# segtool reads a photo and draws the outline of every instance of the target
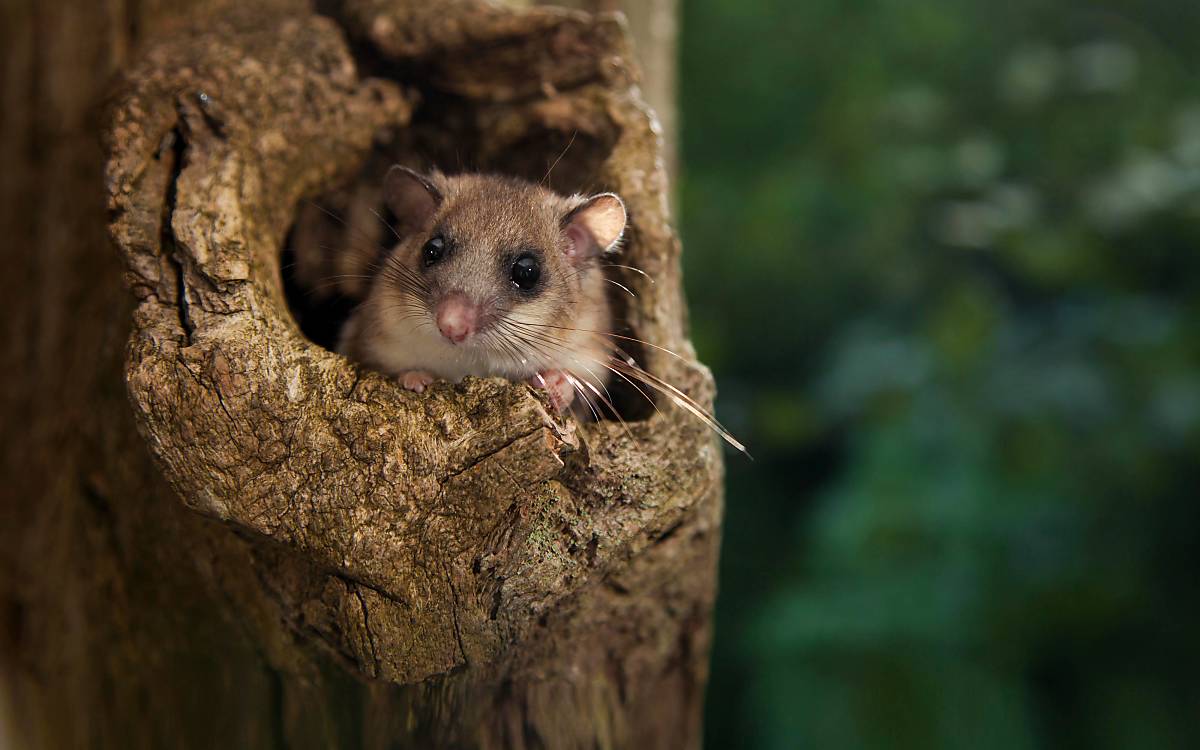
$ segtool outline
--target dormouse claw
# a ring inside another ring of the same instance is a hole
[[[413,370],[402,373],[399,378],[400,382],[405,389],[419,393],[423,392],[427,386],[431,384],[435,379],[433,375],[427,372],[419,370]]]
[[[575,390],[570,378],[564,371],[555,369],[538,373],[529,378],[529,382],[536,387],[544,389],[548,392],[552,404],[557,412],[561,414],[566,412],[573,401]]]

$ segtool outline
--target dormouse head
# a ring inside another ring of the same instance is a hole
[[[395,217],[398,244],[386,260],[382,278],[401,299],[397,304],[407,318],[433,324],[422,328],[448,346],[501,352],[513,333],[524,327],[570,325],[583,298],[594,286],[600,257],[617,245],[626,226],[625,204],[614,193],[566,197],[516,178],[476,174],[446,176],[436,172],[425,175],[394,165],[384,178],[383,199]]]

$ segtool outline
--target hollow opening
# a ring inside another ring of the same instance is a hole
[[[359,170],[346,182],[301,203],[282,250],[281,269],[286,301],[303,334],[320,346],[336,351],[341,327],[366,292],[370,274],[394,242],[395,219],[383,204],[380,191],[386,169],[398,163],[420,170],[435,168],[450,174],[474,171],[507,174],[543,184],[560,193],[590,193],[606,188],[596,180],[617,139],[616,126],[605,117],[582,128],[553,121],[552,112],[541,118],[534,104],[482,105],[448,97],[425,97],[410,126],[382,135]],[[620,356],[643,364],[644,348],[633,340],[641,337],[629,325],[632,293],[646,283],[638,272],[621,266],[636,266],[627,247],[601,269],[612,283],[605,285],[613,313],[612,333],[619,335]],[[615,374],[607,385],[613,410],[594,398],[602,419],[641,420],[655,412],[648,387],[638,388]]]

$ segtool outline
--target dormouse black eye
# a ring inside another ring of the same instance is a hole
[[[539,280],[541,273],[540,265],[536,257],[531,254],[527,253],[518,257],[513,263],[511,269],[511,280],[521,291],[528,291],[533,289]]]
[[[445,253],[445,240],[440,236],[434,236],[424,245],[422,253],[423,264],[427,267],[434,265],[442,259]]]

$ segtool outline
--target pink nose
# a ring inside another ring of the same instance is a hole
[[[456,344],[462,343],[476,331],[477,309],[462,293],[450,293],[438,305],[436,311],[436,321],[439,330],[445,338]]]

